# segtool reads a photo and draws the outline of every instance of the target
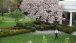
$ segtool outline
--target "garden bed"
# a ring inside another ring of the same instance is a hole
[[[30,30],[22,29],[18,30],[20,29],[16,30],[12,30],[8,29],[0,29],[0,37],[8,36],[20,34],[24,33],[28,33],[32,31]]]

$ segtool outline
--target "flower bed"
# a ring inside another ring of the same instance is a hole
[[[74,31],[76,31],[76,30],[75,26],[71,27],[63,25],[55,24],[50,24],[48,25],[44,24],[46,25],[42,25],[30,24],[26,24],[24,25],[22,26],[24,27],[13,27],[9,28],[11,27],[1,29],[0,32],[0,37],[7,36],[9,36],[19,34],[25,33],[34,32],[37,30],[42,30],[40,31],[47,30],[55,30],[56,28],[60,31],[62,31],[68,33],[72,33]]]
[[[10,28],[3,28],[3,30],[10,30]]]
[[[30,30],[23,29],[21,30],[0,30],[0,37],[9,36],[19,34],[24,33],[28,33],[32,31]]]

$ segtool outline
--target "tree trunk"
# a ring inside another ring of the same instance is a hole
[[[2,20],[4,20],[4,16],[3,18],[4,14],[4,10],[2,8]]]

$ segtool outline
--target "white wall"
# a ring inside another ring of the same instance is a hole
[[[63,0],[66,1],[76,1],[76,0]]]
[[[65,10],[65,11],[72,12],[76,12],[76,1],[72,0],[68,1],[70,0],[65,0],[67,1],[59,1],[59,4],[63,4],[63,6]]]

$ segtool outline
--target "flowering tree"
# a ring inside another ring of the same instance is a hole
[[[49,23],[53,23],[53,21],[59,21],[63,19],[62,15],[63,11],[63,6],[61,6],[58,4],[58,0],[23,0],[20,6],[20,8],[22,11],[23,12],[29,12],[27,14],[29,15],[26,15],[26,18],[36,18],[34,19],[38,18],[39,20],[39,17],[41,21],[45,21],[45,23],[47,18]]]

